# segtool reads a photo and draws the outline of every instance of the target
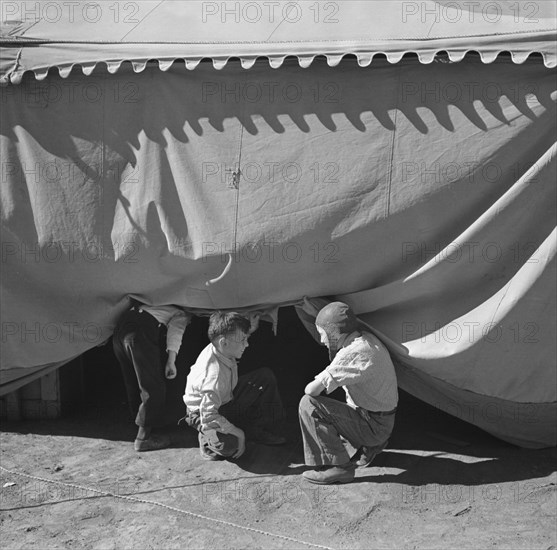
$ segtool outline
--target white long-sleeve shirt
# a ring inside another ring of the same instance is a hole
[[[185,311],[175,306],[168,305],[160,306],[153,306],[141,305],[139,309],[148,313],[154,317],[158,322],[167,326],[166,351],[173,351],[178,353],[180,348],[184,332],[191,319],[191,315],[186,313]]]
[[[236,360],[223,355],[210,343],[201,353],[196,362],[192,367],[188,376],[185,393],[183,399],[189,411],[194,412],[199,412],[201,429],[215,429],[223,433],[229,433],[235,426],[219,413],[219,408],[233,399],[233,392],[238,380],[238,370]]]
[[[349,335],[331,363],[327,368],[315,377],[325,387],[327,394],[342,386],[345,391],[347,404],[355,408],[359,407],[371,411],[377,412],[393,410],[397,406],[398,398],[397,380],[393,363],[385,346],[373,334],[365,332],[360,334],[356,332]]]

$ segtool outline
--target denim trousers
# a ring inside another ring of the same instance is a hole
[[[338,465],[347,463],[350,458],[341,437],[350,443],[356,449],[362,446],[370,447],[378,454],[386,445],[394,426],[395,413],[375,413],[361,409],[356,409],[345,403],[323,396],[316,396],[304,395],[299,404],[299,417],[303,440],[305,463],[312,466]]]

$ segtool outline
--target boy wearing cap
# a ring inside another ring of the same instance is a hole
[[[246,438],[259,443],[270,445],[279,445],[286,442],[284,438],[267,431],[268,426],[284,415],[275,377],[269,368],[261,368],[239,377],[237,363],[248,346],[248,338],[257,326],[257,321],[253,322],[236,312],[214,312],[210,318],[208,335],[211,342],[201,353],[188,375],[184,400],[187,407],[186,423],[199,431],[200,455],[207,460],[217,460],[225,458],[238,458],[244,453]]]
[[[356,466],[367,466],[386,445],[393,428],[398,396],[396,376],[393,364],[386,348],[372,333],[360,331],[357,319],[347,304],[340,302],[333,302],[322,309],[317,316],[315,323],[323,344],[328,347],[331,364],[307,385],[299,406],[299,416],[304,445],[305,461],[307,465],[319,467],[301,474],[307,481],[320,484],[345,483],[353,481]],[[327,395],[341,386],[346,392],[346,403],[319,395],[325,390]],[[341,440],[341,436],[359,451],[360,456],[351,460]]]

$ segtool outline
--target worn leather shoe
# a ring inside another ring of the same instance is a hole
[[[303,472],[302,476],[308,481],[315,484],[322,484],[349,483],[353,481],[355,476],[355,466],[352,462],[346,465],[325,467],[318,470],[310,470]]]
[[[169,447],[171,442],[169,436],[159,435],[152,435],[147,439],[135,439],[134,443],[134,447],[135,451],[140,452],[150,451],[163,449]]]

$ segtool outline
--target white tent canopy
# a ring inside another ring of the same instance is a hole
[[[2,337],[1,392],[9,391],[107,340],[130,295],[148,303],[175,303],[197,313],[221,308],[266,311],[295,303],[309,325],[318,296],[345,300],[385,340],[395,361],[400,385],[407,391],[502,438],[526,446],[549,446],[556,442],[555,240],[555,49],[556,23],[554,2],[109,2],[68,6],[47,2],[7,2],[2,6],[0,147],[2,151]]]

